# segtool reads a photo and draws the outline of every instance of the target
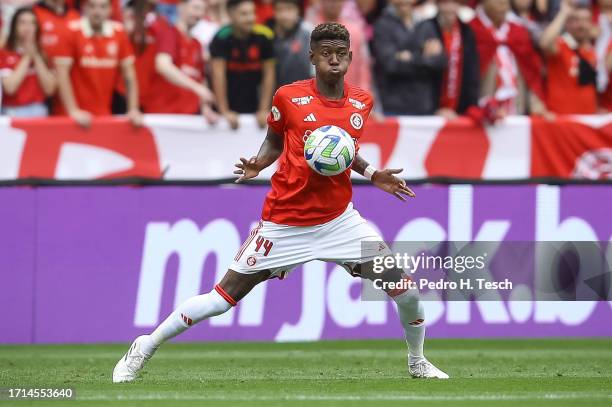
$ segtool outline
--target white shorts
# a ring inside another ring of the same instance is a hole
[[[353,265],[367,262],[378,256],[385,256],[391,253],[381,236],[366,222],[350,203],[345,211],[338,217],[326,223],[312,226],[296,226],[282,225],[267,221],[261,221],[257,227],[251,231],[249,238],[243,243],[230,267],[234,271],[245,274],[255,273],[262,270],[271,270],[270,278],[277,277],[282,279],[294,268],[312,260],[318,260],[334,262],[346,268],[350,272]],[[362,249],[362,245],[364,241],[380,242],[380,244],[368,245]]]

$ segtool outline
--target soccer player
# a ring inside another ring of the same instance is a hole
[[[261,282],[274,277],[282,279],[294,268],[311,260],[331,261],[343,266],[350,274],[358,277],[378,253],[362,254],[361,241],[383,242],[381,236],[364,220],[351,204],[352,188],[349,169],[338,176],[326,177],[312,171],[303,157],[304,136],[322,125],[334,125],[346,129],[356,141],[362,136],[364,124],[372,108],[372,98],[370,94],[345,82],[344,77],[351,61],[349,34],[345,27],[337,23],[324,23],[315,28],[311,36],[310,59],[315,67],[316,77],[281,87],[273,97],[273,106],[267,120],[268,132],[257,156],[247,159],[241,158],[237,166],[238,182],[253,178],[279,158],[280,164],[272,179],[272,188],[265,200],[261,221],[241,247],[225,276],[210,292],[189,299],[182,304],[149,335],[138,336],[113,370],[113,382],[132,382],[161,344],[203,320],[226,312]],[[438,369],[423,356],[423,346],[425,331],[423,309],[416,289],[398,289],[386,292],[396,302],[409,350],[408,367],[410,375],[421,378],[448,378],[447,374]],[[352,169],[367,178],[377,187],[402,200],[416,195],[396,176],[402,169],[376,170],[356,153]],[[406,277],[398,270],[390,270],[398,281]],[[383,255],[390,251],[382,244]]]

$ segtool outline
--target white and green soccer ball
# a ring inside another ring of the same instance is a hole
[[[355,156],[355,141],[346,131],[339,127],[331,125],[327,125],[314,130],[308,137],[304,146],[304,156],[309,166],[316,172],[322,175],[329,176],[339,175],[351,167]]]

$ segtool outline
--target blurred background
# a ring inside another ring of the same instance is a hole
[[[354,204],[388,241],[552,241],[586,240],[607,242],[611,239],[612,109],[610,74],[612,67],[612,0],[430,0],[129,0],[0,0],[0,323],[13,329],[0,331],[0,343],[73,343],[124,342],[152,329],[185,298],[209,290],[224,273],[251,228],[257,223],[273,165],[252,184],[234,187],[232,171],[238,157],[255,155],[263,138],[273,92],[282,85],[314,75],[308,59],[310,29],[324,20],[345,23],[351,34],[352,64],[346,80],[373,93],[377,106],[367,122],[360,153],[377,168],[404,168],[403,177],[416,187],[417,198],[403,205],[355,177]],[[176,339],[292,341],[330,339],[402,338],[393,304],[360,302],[359,282],[334,265],[313,261],[285,280],[265,282],[235,308]],[[430,337],[517,337],[612,336],[612,303],[604,301],[563,302],[447,302],[428,297],[426,307]],[[362,101],[350,100],[358,109]]]

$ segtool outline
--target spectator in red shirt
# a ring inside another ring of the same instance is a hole
[[[190,31],[200,20],[204,14],[205,4],[204,0],[181,0],[178,9],[178,19],[175,26],[168,25],[165,30],[159,30],[159,34],[155,43],[156,51],[154,62],[156,76],[155,85],[150,87],[147,100],[142,102],[146,113],[176,113],[191,114],[202,113],[210,123],[217,121],[217,115],[212,108],[213,95],[207,86],[204,74],[204,62],[202,49],[200,43],[190,35]]]
[[[588,6],[575,7],[569,0],[565,0],[562,4],[559,13],[543,33],[539,45],[546,55],[547,77],[546,97],[548,106],[553,112],[561,114],[593,114],[597,113],[596,62],[596,56],[594,48],[591,42],[592,22],[592,13]]]
[[[544,93],[541,75],[542,61],[534,47],[529,33],[526,28],[510,19],[510,0],[482,0],[480,5],[476,9],[476,16],[469,24],[475,34],[479,58],[481,86],[480,95],[482,104],[486,105],[486,110],[495,112],[492,116],[498,118],[508,114],[533,114],[551,117],[544,103]]]
[[[40,49],[39,43],[40,31],[35,14],[31,9],[23,8],[16,11],[12,19],[5,49],[0,49],[0,79],[4,96],[2,103],[2,114],[17,117],[26,117],[47,116],[48,112],[44,99],[55,91],[56,81],[46,62],[45,57]]]
[[[65,0],[42,0],[32,8],[37,17],[41,31],[40,40],[40,45],[52,64],[54,58],[57,54],[60,44],[60,39],[65,36],[66,25],[72,21],[80,20],[80,14],[76,10],[71,8],[66,5]]]
[[[124,27],[130,38],[135,54],[135,66],[139,93],[140,105],[146,113],[150,111],[150,93],[153,92],[161,79],[155,68],[155,61],[159,45],[171,27],[167,20],[156,11],[156,0],[130,0],[126,5],[123,12]],[[118,93],[125,95],[125,89],[121,81],[118,85]]]
[[[138,106],[138,91],[134,63],[134,57],[130,43],[122,25],[109,19],[111,8],[110,0],[88,0],[84,8],[84,18],[68,25],[67,36],[63,39],[59,53],[55,60],[57,72],[60,96],[65,107],[65,112],[60,109],[58,113],[66,113],[82,126],[87,127],[91,124],[92,115],[110,115],[112,95],[120,75],[125,82],[128,109],[127,116],[134,125],[139,125],[143,122]]]

